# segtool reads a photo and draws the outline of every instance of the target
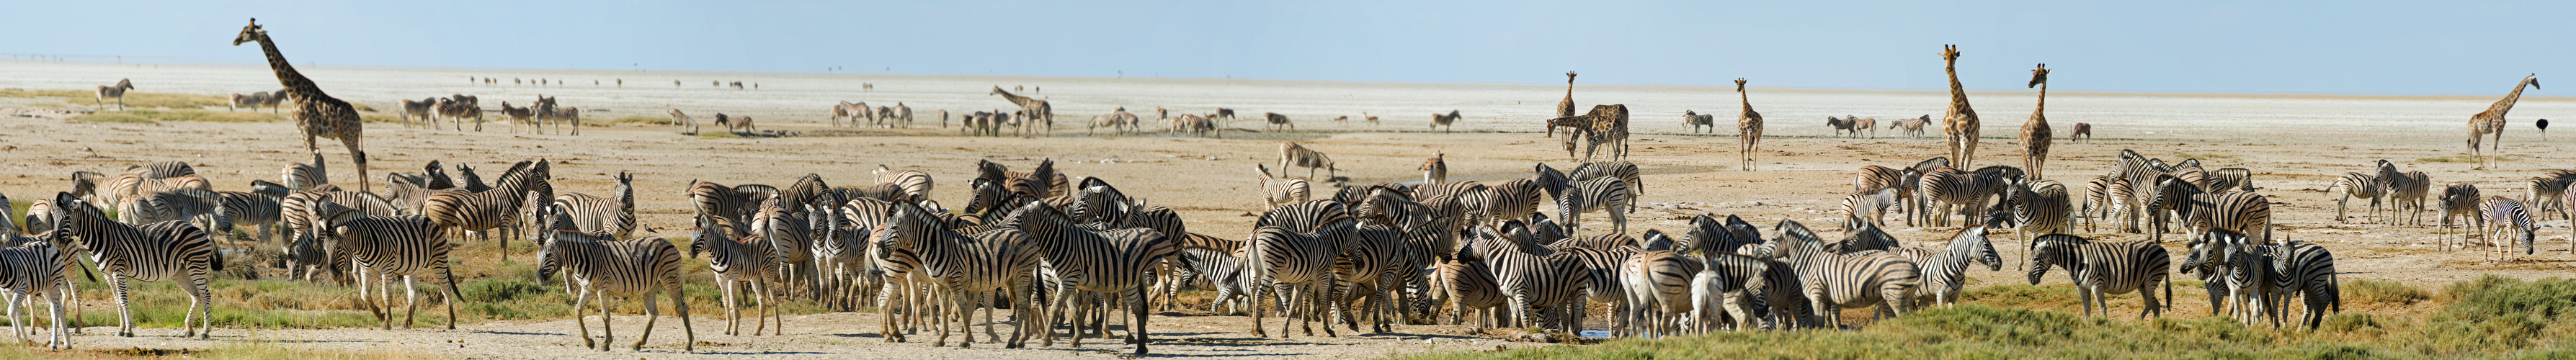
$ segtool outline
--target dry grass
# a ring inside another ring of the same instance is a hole
[[[237,112],[191,109],[156,110],[150,109],[138,109],[129,111],[99,112],[75,117],[68,120],[74,121],[132,123],[155,123],[163,121],[241,122],[266,122],[287,120],[284,116],[262,112]]]
[[[124,94],[124,102],[128,107],[137,109],[158,108],[187,109],[200,109],[206,107],[220,107],[229,104],[229,98],[222,96],[165,93],[138,92],[129,92]],[[86,106],[98,106],[99,101],[94,90],[33,90],[14,88],[0,89],[0,97],[45,98],[61,98],[65,103]],[[109,106],[117,102],[113,98],[106,101]]]
[[[628,116],[605,121],[591,122],[585,122],[585,125],[603,127],[624,124],[663,125],[669,125],[673,124],[673,120],[667,117],[632,116]]]

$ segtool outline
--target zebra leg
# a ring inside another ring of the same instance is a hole
[[[582,289],[576,292],[576,302],[572,308],[579,333],[585,344],[585,349],[596,348],[601,347],[592,340],[588,331],[583,311],[590,300],[592,292],[588,289]],[[603,329],[605,331],[606,324],[604,322]],[[604,303],[604,298],[600,300]]]
[[[415,277],[410,275],[402,275],[403,281],[406,288],[406,297],[408,310],[406,311],[404,328],[409,329],[413,327],[419,304],[419,297],[415,285]],[[389,295],[390,289],[383,291]]]
[[[64,304],[65,296],[60,289],[46,294],[48,302],[48,311],[51,316],[50,329],[47,343],[49,348],[55,348],[58,343],[60,349],[71,349],[70,336],[67,330],[66,321],[66,308]]]
[[[644,343],[648,340],[655,323],[658,319],[658,306],[656,302],[656,297],[660,295],[661,291],[649,291],[643,295],[635,298],[644,304],[645,310],[646,321],[640,333],[631,347],[631,351],[640,351]]]
[[[879,304],[881,328],[880,335],[887,342],[901,342],[902,338],[898,331],[897,319],[895,311],[902,306],[901,290],[906,284],[899,279],[888,278],[889,286],[881,287]]]
[[[22,318],[19,309],[26,306],[32,314],[32,305],[28,298],[33,295],[21,292],[12,291],[7,293],[7,317],[11,323],[11,332],[16,338],[19,343],[27,343],[27,332],[21,327],[33,317]]]

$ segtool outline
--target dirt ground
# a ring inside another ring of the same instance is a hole
[[[1163,136],[964,137],[926,122],[909,129],[829,128],[820,115],[741,105],[707,105],[745,113],[782,112],[762,127],[784,137],[726,138],[678,135],[668,127],[631,124],[589,129],[581,136],[528,134],[496,122],[482,132],[408,128],[393,124],[370,124],[366,139],[379,189],[386,172],[414,172],[431,160],[474,165],[493,177],[512,160],[552,158],[558,192],[607,193],[617,172],[635,172],[642,221],[659,229],[686,229],[689,211],[681,191],[688,181],[784,184],[810,171],[841,185],[863,185],[877,165],[928,171],[941,181],[933,197],[947,204],[963,204],[962,183],[977,160],[993,160],[1021,170],[1050,158],[1068,175],[1103,178],[1134,195],[1181,211],[1193,231],[1224,237],[1246,236],[1256,202],[1254,164],[1276,164],[1279,142],[1290,139],[1332,155],[1348,184],[1419,180],[1416,166],[1435,153],[1446,153],[1453,180],[1490,181],[1529,176],[1533,162],[1569,169],[1573,166],[1555,140],[1518,125],[1462,127],[1458,133],[1362,129],[1360,125],[1313,125],[1297,131],[1237,131],[1222,139]],[[2049,177],[2077,189],[2125,148],[2168,160],[2199,156],[2207,166],[2252,168],[2255,185],[2272,200],[2279,235],[2324,244],[2336,253],[2344,279],[2383,279],[2429,287],[2488,274],[2528,278],[2559,276],[2572,266],[2567,221],[2553,219],[2541,232],[2541,252],[2514,263],[2484,262],[2477,251],[2438,251],[2439,215],[2426,211],[2423,226],[2371,224],[2366,200],[2354,203],[2350,220],[2336,220],[2334,199],[2324,191],[2335,175],[2367,169],[2372,160],[2385,159],[2431,174],[2437,184],[2472,183],[2495,195],[2520,196],[2520,180],[2576,160],[2524,129],[2510,134],[2501,151],[2511,157],[2496,170],[2472,170],[2473,163],[2420,161],[2460,155],[2456,124],[2410,133],[2308,137],[2293,133],[2208,141],[2117,134],[2081,144],[2059,140],[2047,166]],[[1935,138],[1909,139],[1884,130],[1874,139],[1827,138],[1819,121],[1777,121],[1759,153],[1759,172],[1736,169],[1733,131],[1711,136],[1648,130],[1636,135],[1630,160],[1644,168],[1645,189],[1629,229],[1679,229],[1692,214],[1737,214],[1762,225],[1789,218],[1833,234],[1852,169],[1867,165],[1905,166],[1943,152]],[[0,100],[0,127],[0,151],[12,160],[0,166],[0,191],[27,200],[68,189],[67,173],[80,170],[114,172],[132,164],[162,160],[187,160],[224,190],[239,190],[252,179],[274,179],[285,164],[309,159],[292,124],[167,122],[156,124],[66,122],[61,108]],[[678,354],[677,322],[662,319],[646,352],[647,357],[954,358],[1029,358],[1104,355],[1123,348],[1096,341],[1077,351],[1063,347],[1003,350],[982,343],[971,349],[933,349],[922,343],[886,344],[876,337],[874,314],[833,313],[790,317],[788,336],[722,336],[720,315],[696,314],[698,354]],[[1546,346],[1477,337],[1451,326],[1402,326],[1397,334],[1259,339],[1241,331],[1247,319],[1233,316],[1156,316],[1154,352],[1176,356],[1372,358],[1423,351],[1490,350],[1498,346]],[[568,320],[473,323],[456,330],[218,330],[216,341],[267,340],[329,350],[378,351],[472,358],[598,358],[578,347]],[[2026,116],[1993,110],[1976,165],[2021,164],[2019,145],[2007,138]],[[82,348],[206,348],[214,343],[172,338],[177,329],[144,329],[142,338],[81,336]],[[2021,239],[1996,236],[2008,264],[2002,272],[1972,268],[1973,286],[2020,282]],[[1899,226],[1890,230],[1909,244],[1938,243],[1955,228]],[[320,139],[336,183],[357,181],[336,141]],[[2207,311],[2196,290],[2178,293],[2181,314]],[[641,316],[618,316],[620,342],[631,341]],[[2137,301],[2132,296],[2115,299],[2115,314],[2135,314]],[[2105,230],[2083,234],[2113,241],[2139,238]],[[1060,120],[1057,135],[1081,134],[1079,122]],[[1258,121],[1235,122],[1236,129],[1260,130]],[[1481,123],[1537,121],[1470,117]],[[1605,220],[1591,213],[1587,225]]]

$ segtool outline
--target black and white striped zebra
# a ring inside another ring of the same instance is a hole
[[[1962,215],[1964,225],[1980,225],[1986,200],[1990,197],[2001,194],[2009,188],[2009,182],[2003,178],[1975,173],[1958,172],[1954,170],[1936,170],[1923,175],[1919,181],[1916,193],[1918,203],[1925,207],[1921,211],[1932,216],[1934,226],[1951,226],[1950,215],[1955,214]],[[1956,213],[1949,210],[1952,205],[1962,206]]]
[[[215,232],[228,234],[233,232],[235,227],[246,224],[255,227],[254,239],[263,243],[271,240],[278,231],[282,220],[281,200],[284,193],[248,192],[232,192],[228,191],[219,193],[221,206],[216,217]]]
[[[1738,329],[1766,328],[1783,329],[1790,324],[1814,324],[1809,320],[1812,315],[1801,283],[1793,267],[1777,260],[1730,252],[1708,252],[1700,255],[1706,272],[1717,275],[1711,281],[1723,280],[1723,293],[1704,294],[1694,293],[1694,303],[1703,305],[1694,309],[1694,318],[1704,323],[1701,328],[1715,328],[1719,320]],[[1695,275],[1694,288],[1703,288],[1707,285]],[[1716,307],[1704,306],[1713,301],[1717,302]]]
[[[2262,238],[2265,243],[2270,243],[2272,235],[2271,205],[2267,197],[2249,192],[2213,193],[2197,193],[2198,187],[2178,186],[2169,187],[2165,192],[2172,193],[2179,191],[2187,195],[2182,197],[2181,216],[2187,228],[2192,229],[2196,232],[2208,229],[2223,229],[2242,234],[2251,234],[2259,230],[2264,234]]]
[[[2187,257],[2182,269],[2203,271],[2210,288],[2214,314],[2222,308],[2248,326],[2258,321],[2269,321],[2275,328],[2280,325],[2279,298],[2281,285],[2290,283],[2279,272],[2277,253],[2273,247],[2251,243],[2246,235],[2232,231],[2220,229],[2204,232],[2204,236],[2190,244],[2192,253]]]
[[[319,153],[315,153],[311,163],[291,163],[280,171],[281,180],[290,190],[299,191],[311,191],[313,187],[330,184],[327,174],[327,164]]]
[[[441,226],[444,236],[453,236],[461,240],[467,231],[479,232],[497,230],[504,233],[503,239],[495,244],[506,262],[508,238],[518,235],[523,208],[542,204],[528,204],[529,200],[546,200],[542,193],[531,194],[538,184],[546,183],[550,177],[550,164],[545,161],[520,161],[504,174],[493,189],[477,192],[462,191],[434,193],[424,203],[420,213]],[[484,239],[489,240],[489,234],[483,234]]]
[[[1266,311],[1260,304],[1262,293],[1276,287],[1278,297],[1289,304],[1287,311],[1293,315],[1302,307],[1307,314],[1325,314],[1338,311],[1331,300],[1337,298],[1333,265],[1344,248],[1357,237],[1357,221],[1350,217],[1344,205],[1329,201],[1307,201],[1281,206],[1257,220],[1255,231],[1244,244],[1244,255],[1253,292],[1247,296],[1255,304],[1253,313],[1254,335],[1267,337],[1260,325]],[[1299,318],[1307,334],[1313,334],[1309,316]],[[1338,336],[1328,322],[1324,328],[1327,336]],[[1282,322],[1281,335],[1287,336],[1287,322]]]
[[[1688,315],[1694,308],[1689,289],[1694,277],[1704,270],[1705,264],[1700,259],[1670,251],[1648,251],[1630,256],[1621,263],[1618,271],[1625,289],[1629,312],[1622,315],[1633,328],[1627,331],[1632,334],[1668,336],[1679,332],[1683,326],[1682,316]]]
[[[1498,226],[1502,221],[1529,218],[1536,210],[1542,200],[1548,198],[1546,187],[1541,181],[1533,179],[1514,179],[1498,183],[1487,185],[1484,191],[1462,194],[1459,200],[1475,220],[1469,225],[1488,226]]]
[[[2426,210],[2425,201],[2430,194],[2431,182],[2428,175],[2420,171],[2399,172],[2397,167],[2386,159],[2377,161],[2379,179],[2386,190],[2385,194],[2396,211],[2405,211],[2409,222],[2414,225],[2421,225],[2421,212]],[[2396,224],[2396,217],[2393,213],[2389,218],[2391,225]]]
[[[385,329],[392,329],[391,311],[377,304],[390,305],[391,278],[400,277],[406,289],[407,311],[404,316],[404,328],[410,328],[419,306],[419,297],[414,284],[421,275],[435,276],[433,280],[443,283],[449,322],[448,329],[454,329],[455,303],[462,300],[449,261],[450,246],[435,223],[418,215],[386,216],[370,216],[363,211],[323,201],[316,211],[321,231],[315,231],[324,243],[336,244],[336,252],[351,260],[350,267],[356,274],[360,297]],[[383,299],[369,296],[370,283],[374,286]]]
[[[559,271],[567,281],[567,289],[575,293],[574,316],[586,347],[607,351],[614,341],[606,297],[611,295],[636,300],[644,304],[647,322],[631,349],[640,351],[659,316],[655,301],[657,296],[668,296],[683,326],[685,351],[694,352],[694,331],[689,319],[686,297],[681,295],[683,253],[668,241],[656,238],[621,240],[574,231],[556,230],[568,227],[566,215],[559,211],[548,211],[529,240],[539,245],[539,266],[537,270],[541,285],[550,281]],[[598,306],[603,324],[602,337],[594,343],[581,313],[594,297],[598,298]]]
[[[1413,237],[1402,229],[1376,224],[1358,226],[1354,239],[1340,253],[1333,262],[1333,271],[1340,296],[1335,298],[1334,317],[1342,320],[1327,321],[1327,329],[1334,322],[1349,324],[1354,332],[1358,332],[1356,323],[1362,320],[1372,321],[1371,333],[1394,332],[1389,322],[1401,320],[1398,303],[1410,303],[1401,290],[1424,280],[1416,274],[1424,267],[1412,252],[1413,248],[1407,240]],[[1354,300],[1364,301],[1356,312],[1345,305]]]
[[[2297,241],[2288,241],[2274,247],[2276,256],[2275,271],[2281,277],[2274,279],[2283,297],[2282,307],[2286,310],[2288,296],[2298,296],[2303,300],[2301,317],[2295,321],[2313,330],[2318,328],[2330,309],[2334,312],[2340,312],[2340,286],[2332,252],[2316,244]]]
[[[721,293],[721,299],[727,324],[724,333],[728,335],[740,335],[739,326],[741,313],[739,297],[745,289],[757,304],[753,311],[754,329],[750,335],[757,336],[774,321],[779,325],[771,331],[774,336],[783,329],[783,319],[778,318],[773,308],[777,306],[774,294],[776,274],[773,269],[776,262],[766,241],[748,232],[725,217],[701,215],[696,218],[697,228],[692,231],[689,258],[695,258],[704,253],[709,258],[708,267],[714,278],[716,287]]]
[[[1568,173],[1570,180],[1579,181],[1608,177],[1618,178],[1624,181],[1630,186],[1628,196],[1631,201],[1635,201],[1643,192],[1644,183],[1641,176],[1641,172],[1636,164],[1622,160],[1614,160],[1603,162],[1591,162],[1580,164]]]
[[[1581,259],[1572,254],[1559,254],[1531,242],[1527,238],[1502,234],[1492,227],[1479,227],[1477,235],[1468,239],[1461,253],[1485,264],[1491,271],[1498,288],[1509,298],[1509,316],[1521,325],[1564,330],[1576,329],[1585,310],[1568,306],[1581,303],[1593,278]]]
[[[1482,261],[1460,256],[1454,256],[1432,268],[1429,281],[1433,284],[1435,301],[1447,304],[1451,316],[1449,324],[1469,324],[1469,313],[1475,313],[1470,330],[1477,330],[1511,325],[1509,319],[1505,318],[1506,313],[1497,311],[1506,307],[1511,298],[1502,292],[1491,271]]]
[[[1827,252],[1821,240],[1805,231],[1791,231],[1805,227],[1791,220],[1784,220],[1774,228],[1781,232],[1779,243],[1771,256],[1795,268],[1811,310],[1825,325],[1841,324],[1840,309],[1878,307],[1883,313],[1899,316],[1911,311],[1911,302],[1921,290],[1922,280],[1920,265],[1887,251],[1869,250],[1845,253]]]
[[[791,204],[777,197],[762,201],[755,209],[749,222],[745,224],[745,229],[762,239],[771,247],[769,253],[778,260],[777,266],[773,270],[779,273],[781,287],[792,288],[802,285],[808,290],[807,295],[819,295],[821,291],[819,287],[821,279],[814,262],[811,223],[806,218],[814,215],[802,213],[804,208],[801,204]]]
[[[1579,217],[1582,213],[1598,210],[1607,213],[1613,225],[1613,234],[1625,234],[1627,224],[1627,215],[1635,210],[1633,199],[1629,198],[1632,186],[1624,180],[1613,177],[1599,178],[1568,183],[1557,199],[1557,209],[1570,231],[1581,229]]]
[[[2249,192],[2254,191],[2255,187],[2252,181],[2252,171],[2244,168],[2222,168],[2209,172],[2209,185],[2206,189],[2212,192]]]
[[[2482,253],[2482,258],[2510,261],[2510,246],[2517,241],[2525,248],[2525,254],[2533,254],[2536,249],[2536,229],[2539,224],[2534,221],[2527,206],[2519,200],[2500,196],[2490,196],[2481,207],[2487,225],[2481,232],[2489,247],[2486,253]],[[2501,237],[2509,232],[2512,237]]]
[[[2453,225],[2455,216],[2467,218],[2459,221],[2464,225],[2475,224],[2469,228],[2484,229],[2486,219],[2483,212],[2483,203],[2485,199],[2474,184],[2458,183],[2446,186],[2440,198],[2436,199],[2437,206],[2442,214],[2441,226],[2446,229]],[[2437,239],[2437,248],[2446,251],[2455,246],[2465,246],[2467,231],[2460,231],[2460,245],[2454,245],[2449,239],[2453,234],[2445,230]]]
[[[1032,304],[1027,302],[1037,281],[1035,272],[1041,265],[1038,249],[1033,247],[1027,233],[1012,229],[1001,229],[968,235],[945,230],[922,207],[909,203],[896,204],[892,218],[875,232],[872,241],[890,247],[913,249],[918,256],[921,271],[942,293],[943,303],[935,306],[943,319],[952,315],[962,324],[972,324],[970,311],[978,305],[990,305],[986,313],[986,333],[991,334],[994,321],[990,308],[1008,307],[1012,309],[1015,328],[1005,346],[1009,348],[1019,348],[1029,333],[1045,329],[1029,325],[1038,312]],[[948,335],[947,320],[939,325],[941,335],[932,346],[943,346]],[[973,342],[973,332],[968,331],[959,344],[962,348]],[[1010,304],[985,304],[995,298]],[[1061,298],[1069,293],[1057,293]],[[1142,305],[1134,309],[1141,313]]]
[[[2030,243],[2026,240],[2036,235],[2066,233],[2072,230],[2072,211],[2066,187],[2054,180],[2042,180],[2010,187],[1997,204],[1998,220],[2015,229],[2021,239],[2025,239],[2026,253]]]
[[[814,223],[812,250],[820,275],[825,275],[826,303],[849,309],[871,302],[884,280],[875,261],[867,256],[868,242],[875,228],[887,222],[893,214],[893,203],[875,199],[851,199],[836,205],[825,205],[825,209],[809,210],[809,222]]]
[[[2034,265],[2028,273],[2028,281],[2035,286],[2051,267],[2064,267],[2075,284],[2088,316],[2092,316],[2094,306],[2101,302],[2107,316],[2107,295],[2139,292],[2146,305],[2140,316],[2160,315],[2165,305],[2153,291],[2156,285],[2164,286],[2163,299],[2171,299],[2170,270],[2172,266],[2169,251],[2152,241],[2100,242],[2074,235],[2050,234],[2032,239],[2038,250],[2032,254]]]
[[[915,199],[928,199],[934,189],[935,185],[933,177],[924,171],[907,169],[898,171],[881,164],[879,169],[872,172],[879,184],[894,184]]]
[[[1136,322],[1128,328],[1129,342],[1136,345],[1136,355],[1147,354],[1148,305],[1144,293],[1151,281],[1146,272],[1178,250],[1170,237],[1152,229],[1124,229],[1102,232],[1077,227],[1068,215],[1043,203],[1029,203],[1007,215],[1006,226],[1026,233],[1048,272],[1060,279],[1051,286],[1057,300],[1041,317],[1043,328],[1042,346],[1051,346],[1054,335],[1052,329],[1058,314],[1070,311],[1078,315],[1088,310],[1089,303],[1074,301],[1076,291],[1090,291],[1124,298]],[[1078,347],[1083,333],[1075,329],[1072,344]]]
[[[8,319],[11,323],[11,331],[21,343],[27,343],[26,331],[21,328],[32,323],[34,298],[41,297],[45,299],[50,327],[46,344],[49,349],[71,349],[66,313],[69,309],[65,303],[70,286],[69,267],[78,266],[70,250],[58,248],[46,241],[35,241],[0,249],[0,289],[8,290]],[[28,318],[19,316],[21,308],[27,310]]]
[[[186,330],[182,337],[211,338],[211,295],[207,286],[214,271],[222,270],[223,262],[214,245],[203,230],[183,222],[159,222],[138,227],[109,221],[97,208],[69,193],[58,193],[53,201],[59,226],[49,241],[74,245],[80,250],[88,252],[99,271],[108,275],[108,285],[114,289],[120,315],[119,336],[132,337],[134,324],[127,295],[126,279],[153,282],[186,280],[180,287],[191,295],[191,304],[182,322]]]
[[[615,178],[617,184],[610,196],[597,196],[579,193],[564,193],[551,199],[553,205],[566,211],[570,217],[568,221],[581,231],[621,238],[631,235],[639,226],[635,211],[635,197],[632,185],[633,175],[622,171]]]
[[[1265,165],[1256,164],[1256,169],[1259,175],[1259,188],[1264,197],[1264,202],[1260,208],[1271,208],[1290,203],[1305,201],[1312,197],[1311,183],[1305,179],[1283,178],[1276,177]]]
[[[1939,251],[1917,247],[1901,249],[1895,253],[1917,263],[1921,270],[1923,282],[1915,301],[1919,303],[1927,298],[1932,305],[1953,306],[1960,300],[1960,293],[1967,282],[1966,271],[1971,262],[1987,265],[1990,271],[2000,271],[2001,258],[1987,238],[1987,228],[1970,226],[1963,228],[1952,236],[1945,250]]]

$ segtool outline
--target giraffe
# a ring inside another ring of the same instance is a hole
[[[283,91],[285,97],[293,101],[298,111],[290,114],[305,136],[309,152],[318,153],[315,137],[338,139],[348,150],[358,173],[362,192],[371,191],[367,175],[367,155],[361,148],[363,123],[355,109],[347,102],[327,95],[310,79],[297,72],[282,55],[272,40],[253,18],[232,43],[236,46],[254,41],[260,44],[268,62],[281,82],[287,89]]]
[[[1021,107],[1026,114],[1027,121],[1038,122],[1046,125],[1050,134],[1052,129],[1052,116],[1051,105],[1046,101],[1013,94],[994,85],[992,90],[988,95],[1002,95],[1009,101]]]
[[[1946,45],[1941,56],[1945,61],[1945,69],[1950,81],[1951,102],[1946,111],[1943,120],[1943,129],[1947,138],[1946,145],[1952,158],[1958,163],[1957,168],[1969,169],[1981,129],[1981,124],[1978,117],[1971,107],[1955,70],[1955,63],[1960,54],[1953,45]]]
[[[2047,76],[2050,70],[2043,64],[2038,65],[2032,72],[2033,76],[2027,86],[2039,89],[2038,102],[2029,120],[2024,124],[2020,138],[2025,148],[2025,167],[2030,175],[2029,179],[2034,180],[2045,179],[2043,166],[2053,141],[2053,131],[2044,116]]]
[[[2479,150],[2482,135],[2493,134],[2495,145],[2490,145],[2492,152],[2500,152],[2501,138],[2506,122],[2505,115],[2517,102],[2525,87],[2540,88],[2535,73],[2518,82],[2514,90],[2503,99],[2490,106],[2490,108],[2473,116],[2469,121],[2469,137],[2467,143],[2473,157],[2479,158],[2479,169],[2485,169],[2489,161]]]
[[[1754,166],[1753,153],[1762,135],[1763,127],[1763,116],[1751,107],[1749,101],[1749,95],[1746,91],[1746,79],[1740,78],[1735,80],[1737,91],[1743,101],[1738,123],[1741,144],[1740,153],[1742,157],[1741,170],[1748,171],[1752,170]]]
[[[1564,118],[1576,116],[1575,112],[1576,106],[1572,99],[1571,93],[1577,72],[1570,71],[1565,74],[1568,78],[1568,84],[1565,97],[1557,105],[1557,118]],[[1563,145],[1571,157],[1578,140],[1576,130],[1569,130],[1569,136],[1563,140]],[[1552,137],[1557,126],[1552,122],[1548,128],[1547,136]]]

